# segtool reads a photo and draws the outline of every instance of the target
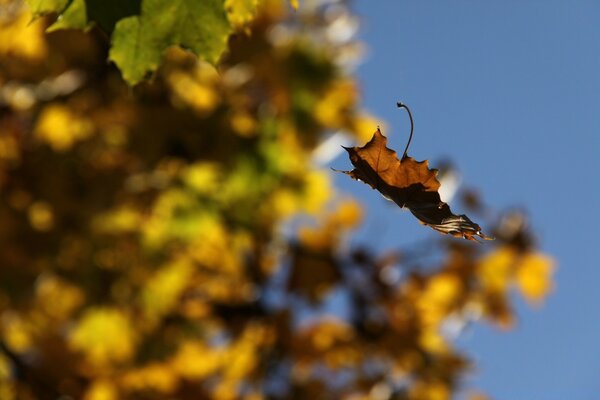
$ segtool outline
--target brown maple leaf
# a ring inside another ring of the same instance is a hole
[[[441,200],[438,191],[440,184],[436,177],[437,170],[428,168],[428,160],[418,161],[406,155],[408,145],[401,160],[398,159],[396,152],[386,146],[387,139],[378,128],[369,142],[362,147],[345,148],[348,152],[355,169],[351,171],[338,171],[346,174],[357,180],[365,182],[378,191],[387,199],[392,201],[402,208],[407,208],[422,223],[442,233],[477,241],[475,235],[487,240],[493,239],[483,234],[479,225],[470,220],[466,215],[454,215],[447,204]],[[399,107],[407,108],[399,103]]]

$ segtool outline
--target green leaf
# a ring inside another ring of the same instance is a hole
[[[54,12],[58,13],[62,12],[69,3],[70,0],[25,0],[31,11],[35,17],[43,15]]]
[[[61,29],[84,29],[89,27],[93,22],[109,34],[111,34],[117,22],[122,19],[134,15],[139,15],[141,11],[141,0],[26,0],[29,6],[36,17],[50,13],[57,13],[58,17],[55,23],[48,28],[48,31],[53,31]]]
[[[85,29],[88,25],[88,21],[86,9],[86,4],[84,0],[72,0],[68,6],[64,10],[55,23],[54,23],[46,30],[50,32],[61,29],[67,29],[71,28],[80,29]]]
[[[135,84],[144,78],[147,74],[156,70],[160,64],[163,54],[168,47],[176,45],[189,49],[197,55],[212,63],[216,62],[225,50],[227,38],[232,30],[224,10],[223,0],[174,0],[170,1],[158,0],[143,0],[142,5],[142,13],[138,16],[134,16],[123,19],[117,23],[112,38],[112,46],[108,57],[116,63],[121,70],[126,81],[131,84]]]

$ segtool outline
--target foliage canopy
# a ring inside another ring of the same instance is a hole
[[[357,55],[357,44],[334,29],[353,20],[343,4],[303,3],[296,12],[284,1],[157,1],[28,0],[29,7],[17,0],[1,0],[0,27],[0,399],[53,399],[62,395],[86,399],[264,399],[268,398],[411,399],[447,399],[462,388],[462,380],[471,367],[468,357],[453,346],[453,330],[480,318],[505,328],[514,324],[510,293],[515,288],[531,303],[539,303],[551,289],[552,260],[539,252],[520,212],[503,213],[490,228],[497,240],[484,246],[434,236],[423,245],[378,255],[365,246],[347,248],[346,235],[361,222],[362,206],[333,190],[329,171],[315,164],[313,155],[330,132],[343,131],[364,143],[378,123],[360,108],[357,84],[345,66]],[[342,294],[351,313],[343,316],[324,307],[335,294]],[[472,211],[482,216],[489,212],[473,195],[466,196]],[[154,70],[152,80],[141,79]]]

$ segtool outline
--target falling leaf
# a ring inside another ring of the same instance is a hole
[[[386,147],[387,139],[378,128],[369,142],[363,147],[345,148],[348,152],[355,169],[351,171],[340,171],[350,176],[354,179],[367,183],[374,189],[379,191],[385,198],[394,202],[402,208],[406,208],[424,224],[442,233],[477,241],[475,235],[487,240],[491,238],[482,233],[480,227],[465,215],[454,215],[447,204],[441,201],[438,191],[440,184],[436,177],[437,170],[429,169],[427,160],[419,162],[412,158],[406,156],[399,160],[396,152]]]

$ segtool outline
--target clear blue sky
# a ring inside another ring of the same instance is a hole
[[[516,329],[507,333],[479,324],[460,339],[459,344],[475,356],[479,371],[468,384],[483,389],[495,399],[600,399],[600,239],[598,235],[600,205],[600,1],[537,0],[533,1],[356,1],[353,6],[363,22],[360,37],[368,44],[368,56],[358,71],[366,107],[389,123],[390,146],[401,150],[406,142],[407,119],[394,105],[398,99],[410,105],[415,118],[415,135],[410,153],[418,159],[453,159],[462,174],[463,182],[480,190],[487,203],[498,209],[514,206],[526,207],[543,250],[554,256],[558,263],[555,291],[541,309],[533,310],[518,301],[519,324]],[[384,247],[393,248],[435,233],[421,227],[406,213],[391,211],[373,191],[339,175],[335,180],[343,189],[354,193],[369,206],[368,218],[373,234],[383,225],[385,229]],[[334,161],[334,167],[349,167],[347,161],[340,157]]]

